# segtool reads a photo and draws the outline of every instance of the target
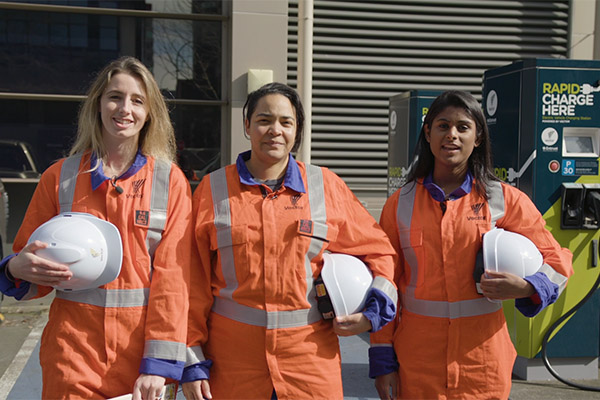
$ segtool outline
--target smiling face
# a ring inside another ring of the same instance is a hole
[[[140,132],[148,118],[148,109],[146,103],[146,93],[143,85],[140,79],[126,73],[118,73],[111,77],[111,78],[100,99],[100,109],[102,124],[102,131],[103,139],[106,144],[119,144],[128,141],[138,141]]]
[[[425,138],[430,145],[431,151],[434,157],[434,170],[439,171],[444,170],[448,172],[462,173],[466,171],[468,166],[468,160],[475,147],[479,146],[479,140],[477,136],[477,128],[476,123],[473,119],[463,108],[451,106],[448,106],[433,119],[430,126],[425,124]]]
[[[259,99],[253,112],[245,122],[246,131],[250,138],[251,144],[251,163],[254,168],[259,168],[263,170],[276,166],[280,166],[284,169],[287,165],[289,154],[294,144],[297,128],[295,111],[289,99],[279,94],[268,94]]]

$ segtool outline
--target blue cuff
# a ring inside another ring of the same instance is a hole
[[[0,261],[0,290],[3,294],[14,298],[20,301],[28,292],[30,287],[30,283],[25,281],[21,280],[18,288],[16,287],[15,282],[9,280],[6,275],[5,269],[10,259],[18,254],[11,254]]]
[[[385,375],[398,370],[399,366],[394,349],[390,346],[383,346],[379,347],[370,347],[368,352],[369,356],[369,378],[375,378],[378,376]]]
[[[523,278],[532,285],[539,296],[540,302],[539,304],[534,303],[530,298],[521,298],[515,300],[515,306],[525,317],[532,317],[536,315],[547,306],[555,302],[558,297],[558,286],[554,283],[542,272],[538,272],[533,275]]]
[[[382,291],[376,288],[371,288],[367,296],[366,304],[363,313],[367,319],[371,322],[372,328],[369,332],[375,332],[381,329],[385,325],[394,319],[396,312],[396,305],[389,296],[388,296]]]
[[[182,383],[200,380],[209,380],[209,370],[213,363],[211,360],[206,360],[199,363],[185,367],[183,373],[182,377],[180,381]]]
[[[163,359],[151,358],[143,358],[139,370],[139,372],[143,374],[156,375],[176,380],[180,380],[183,370],[185,363],[181,361],[167,360]]]

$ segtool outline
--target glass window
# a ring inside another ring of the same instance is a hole
[[[221,106],[183,103],[177,100],[197,100],[222,101],[222,22],[202,20],[87,14],[2,9],[0,13],[0,92],[25,94],[84,95],[93,77],[104,65],[122,55],[136,56],[151,70],[168,102],[177,138],[178,158],[190,179],[195,180],[220,166],[221,128]],[[29,143],[39,159],[39,169],[44,170],[55,160],[67,154],[75,135],[77,114],[80,105],[78,101],[16,100],[0,99],[0,139],[18,139]],[[118,9],[149,10],[168,13],[222,15],[222,1],[191,0],[121,0],[117,1],[65,0],[32,0],[27,3]]]

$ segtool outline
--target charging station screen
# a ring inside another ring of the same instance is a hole
[[[566,149],[566,153],[573,154],[571,153],[588,154],[594,154],[593,146],[592,137],[588,136],[568,136],[564,138]]]

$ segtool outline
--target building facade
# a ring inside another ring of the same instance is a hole
[[[243,134],[241,112],[249,87],[249,70],[266,71],[257,80],[270,79],[309,87],[311,113],[309,158],[312,163],[328,167],[340,175],[359,196],[377,208],[386,196],[388,107],[389,97],[411,89],[430,90],[463,89],[480,98],[484,70],[529,57],[592,59],[600,56],[600,42],[597,38],[598,0],[545,1],[411,0],[344,1],[336,0],[28,0],[0,1],[0,139],[20,139],[33,145],[41,170],[66,153],[74,137],[77,109],[94,74],[107,62],[121,55],[132,55],[143,61],[153,72],[169,104],[180,149],[180,163],[192,179],[200,179],[205,173],[234,161],[238,153],[250,147]],[[306,52],[311,55],[311,82],[303,82],[297,68]],[[312,43],[298,42],[299,21],[310,25]],[[299,10],[299,1],[313,13]]]

